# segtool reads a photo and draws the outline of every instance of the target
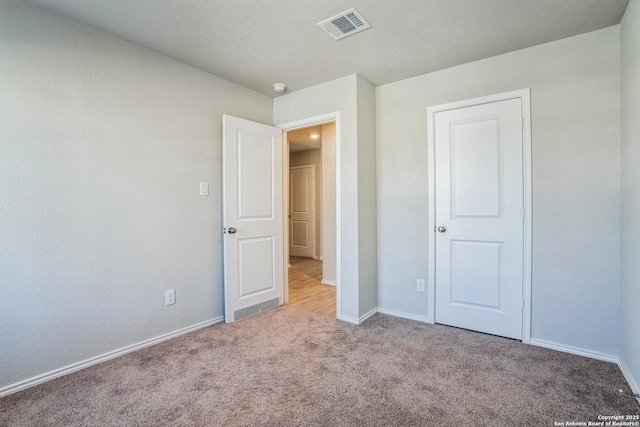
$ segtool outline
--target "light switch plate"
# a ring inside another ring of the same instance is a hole
[[[165,305],[171,305],[175,304],[175,290],[173,289],[169,290],[166,290],[165,293]]]
[[[200,195],[203,196],[208,196],[209,192],[209,186],[208,182],[200,182]]]

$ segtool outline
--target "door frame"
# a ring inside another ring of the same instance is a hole
[[[335,250],[336,254],[336,318],[342,319],[341,259],[341,231],[342,227],[341,222],[341,167],[340,159],[341,157],[340,112],[338,111],[285,123],[276,126],[282,129],[285,133],[283,137],[283,170],[289,170],[289,144],[286,132],[308,127],[331,123],[335,123],[335,159],[336,181],[336,246]],[[283,203],[289,203],[289,174],[283,174],[284,181],[282,190],[287,192],[286,197],[283,197]],[[284,304],[288,303],[289,285],[288,274],[284,274]],[[287,272],[289,263],[289,249],[288,245],[283,245],[284,251],[284,271]],[[289,238],[288,223],[288,216],[282,219],[287,222],[284,226],[284,237],[287,242]],[[284,208],[288,208],[285,204]]]
[[[294,169],[311,168],[312,177],[311,178],[311,191],[312,195],[311,200],[311,219],[310,223],[312,230],[309,231],[312,242],[312,258],[317,260],[316,251],[317,230],[316,227],[316,211],[317,207],[315,202],[316,192],[315,185],[316,187],[315,164],[307,164],[309,165],[292,166],[288,166],[289,176],[291,175],[291,170]],[[287,196],[289,199],[287,219],[291,213],[291,196],[290,187],[286,192]],[[287,244],[290,249],[292,242],[288,240]],[[289,220],[286,225],[291,228],[291,221]],[[291,182],[287,179],[288,185]],[[288,143],[286,148],[288,149]]]
[[[522,108],[523,162],[523,204],[524,208],[523,271],[523,279],[522,342],[528,345],[531,341],[531,293],[532,271],[532,214],[531,125],[530,102],[530,88],[523,89],[433,106],[427,107],[428,147],[428,228],[429,232],[428,277],[428,289],[429,309],[428,323],[435,323],[435,295],[436,291],[435,272],[435,226],[435,131],[434,126],[436,113],[456,109],[505,100],[520,99]]]

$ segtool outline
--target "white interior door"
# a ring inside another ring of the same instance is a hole
[[[223,119],[223,185],[224,263],[225,319],[227,323],[279,306],[283,303],[283,252],[282,131],[277,128],[226,115]]]
[[[292,256],[307,257],[312,258],[315,254],[315,217],[314,213],[315,189],[315,169],[314,165],[304,165],[306,166],[291,167],[289,181],[289,233],[290,247],[289,254]]]
[[[500,101],[435,113],[435,223],[437,227],[435,242],[435,277],[436,291],[435,322],[517,339],[522,339],[524,229],[523,214],[523,118],[520,98]]]

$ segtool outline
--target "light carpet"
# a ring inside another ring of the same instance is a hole
[[[634,398],[620,393],[618,389],[630,391],[618,367],[613,364],[522,344],[517,341],[440,325],[425,324],[378,314],[359,326],[285,306],[232,324],[209,327],[121,357],[0,399],[0,425],[5,426],[465,426],[553,426],[555,422],[580,422],[597,421],[599,415],[639,414],[640,408]]]

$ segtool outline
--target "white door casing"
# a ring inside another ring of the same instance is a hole
[[[289,167],[289,240],[290,256],[296,256],[313,258],[315,255],[315,180],[315,165],[304,165],[304,166]]]
[[[431,313],[435,322],[528,341],[530,334],[528,321],[530,296],[530,252],[527,247],[530,243],[530,191],[530,170],[526,165],[530,158],[530,145],[524,131],[529,122],[523,118],[528,114],[523,94],[528,96],[528,91],[522,91],[516,96],[512,93],[485,99],[435,107],[430,112],[432,180],[433,197],[431,206],[430,225],[433,229],[430,283],[434,300]]]
[[[230,116],[223,115],[223,189],[224,265],[225,319],[227,323],[283,304],[283,272],[284,262],[283,231],[283,208],[282,129]]]
[[[335,122],[335,156],[334,160],[335,168],[335,217],[336,215],[335,242],[336,302],[337,319],[344,319],[342,312],[342,248],[341,195],[342,190],[341,181],[341,125],[340,112],[333,112],[325,114],[285,123],[278,124],[285,132],[312,126]],[[288,293],[288,284],[287,275],[285,275],[285,298]],[[283,161],[288,168],[288,151]],[[288,257],[288,244],[285,248]],[[288,227],[286,227],[285,232],[288,236]],[[288,181],[288,175],[284,176]]]

